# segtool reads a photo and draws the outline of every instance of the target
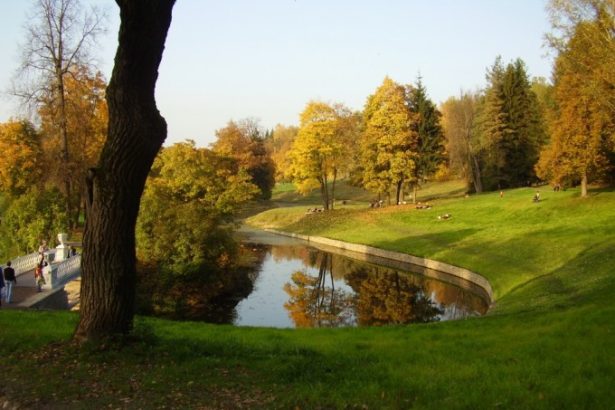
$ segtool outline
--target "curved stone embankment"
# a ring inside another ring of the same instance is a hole
[[[360,254],[364,254],[418,266],[426,268],[433,271],[444,273],[471,283],[483,289],[491,304],[493,301],[493,290],[488,280],[481,275],[464,268],[433,260],[393,251],[386,250],[365,245],[345,242],[328,238],[315,236],[311,236],[268,229],[264,229],[265,231],[276,234],[303,240],[311,243],[324,245]]]

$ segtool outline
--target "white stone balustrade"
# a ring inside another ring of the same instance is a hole
[[[54,289],[63,285],[80,275],[81,269],[81,255],[76,255],[60,262],[52,264],[44,268],[43,273],[46,283],[43,287],[45,289]]]
[[[30,254],[11,259],[11,265],[15,271],[16,275],[32,270],[36,267],[39,259],[39,254],[36,252]],[[6,264],[2,264],[2,269],[6,268]]]

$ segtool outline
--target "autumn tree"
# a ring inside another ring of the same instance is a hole
[[[300,116],[300,127],[296,138],[289,153],[291,161],[291,171],[292,179],[300,192],[305,194],[316,188],[320,189],[323,206],[325,210],[332,209],[335,196],[335,185],[339,174],[348,168],[352,144],[355,137],[354,125],[352,112],[342,105],[313,101],[308,103]]]
[[[2,163],[0,167],[0,192],[13,196],[18,196],[23,194],[31,188],[36,187],[42,187],[42,174],[41,167],[43,160],[40,135],[31,123],[25,120],[20,121],[12,120],[6,123],[0,124],[0,152],[2,152]]]
[[[428,177],[434,175],[439,166],[444,160],[444,134],[440,123],[441,115],[434,103],[428,98],[426,90],[419,76],[416,85],[407,87],[407,103],[411,112],[415,114],[415,118],[411,125],[411,129],[417,135],[416,148],[416,157],[414,161],[414,166],[410,182],[413,188],[413,202],[416,203],[417,188],[426,181]]]
[[[70,160],[68,115],[67,108],[67,78],[80,66],[92,65],[90,53],[98,35],[103,31],[102,21],[103,17],[96,9],[85,10],[78,0],[37,0],[32,13],[29,17],[26,38],[21,47],[22,53],[22,62],[17,74],[17,78],[11,93],[21,98],[24,104],[37,108],[44,104],[54,106],[48,113],[53,116],[54,131],[59,137],[59,145],[56,149],[57,155],[53,155],[53,160],[68,164]],[[63,173],[63,186],[66,197],[67,214],[72,215],[73,208],[70,172],[67,168]]]
[[[551,124],[551,141],[542,152],[536,169],[539,176],[554,183],[567,184],[581,183],[581,196],[586,196],[588,183],[612,172],[615,165],[615,105],[613,105],[613,83],[609,83],[609,74],[614,68],[605,66],[613,58],[607,51],[615,49],[615,39],[611,35],[610,42],[606,41],[600,46],[601,35],[605,31],[613,32],[615,25],[612,8],[597,7],[592,20],[578,22],[556,61],[554,79],[554,98],[556,103]],[[593,2],[598,6],[607,6],[598,2]]]
[[[276,182],[287,181],[291,180],[290,171],[290,160],[289,153],[298,132],[298,127],[294,126],[286,126],[281,124],[277,124],[272,133],[271,138],[267,139],[267,145],[276,169],[275,178]]]
[[[235,159],[245,169],[251,177],[254,184],[260,188],[262,199],[270,199],[275,180],[275,165],[266,146],[266,140],[263,132],[257,121],[251,119],[247,119],[237,122],[233,121],[229,121],[225,127],[216,131],[217,140],[213,145],[213,150],[218,153]]]
[[[474,192],[481,193],[483,189],[479,157],[480,153],[480,147],[476,131],[477,112],[481,97],[478,93],[463,92],[457,97],[451,97],[442,104],[441,110],[443,115],[442,120],[443,128],[446,139],[446,151],[448,155],[449,167],[456,174],[466,179],[468,185]]]
[[[615,86],[615,43],[614,39],[615,23],[615,3],[611,0],[551,0],[547,6],[553,31],[547,34],[548,44],[559,54],[558,58],[566,59],[568,64],[578,72],[583,73],[585,81],[584,89],[593,94],[595,98],[610,109],[615,111],[615,95],[612,91]],[[576,36],[576,43],[583,43],[583,48],[570,53],[571,40]],[[580,29],[581,24],[584,28]]]
[[[76,341],[103,340],[114,335],[127,333],[132,329],[135,295],[135,226],[141,197],[150,168],[167,134],[166,122],[157,109],[154,92],[168,28],[170,24],[174,0],[116,0],[120,10],[121,21],[114,67],[106,95],[109,111],[109,121],[107,137],[97,167],[89,171],[82,269],[80,320],[75,333]]]
[[[403,184],[411,180],[414,175],[418,151],[418,136],[416,130],[411,126],[415,121],[415,115],[408,109],[404,87],[386,77],[381,85],[374,94],[368,97],[363,113],[364,126],[361,144],[361,165],[363,177],[363,184],[366,189],[381,194],[387,194],[393,186],[396,191],[396,204],[401,202]]]
[[[70,74],[65,79],[65,109],[69,156],[67,162],[57,160],[55,154],[57,147],[61,145],[60,136],[56,131],[56,118],[57,108],[53,96],[42,102],[38,109],[43,137],[43,146],[47,159],[43,168],[47,180],[55,183],[60,186],[65,177],[70,179],[73,210],[72,221],[78,220],[85,197],[85,177],[87,170],[95,165],[100,153],[107,131],[108,111],[105,96],[106,83],[103,76],[100,72],[93,73],[88,66],[75,66],[70,70]]]
[[[197,148],[193,140],[163,148],[154,163],[144,191],[137,227],[137,252],[140,259],[149,263],[156,263],[179,274],[193,267],[197,268],[207,263],[214,265],[223,265],[228,262],[233,253],[232,226],[231,222],[240,205],[259,193],[258,188],[250,182],[252,178],[233,159],[221,156],[206,148]]]
[[[2,223],[0,227],[0,248],[5,254],[9,251],[20,255],[35,252],[40,244],[41,238],[49,239],[49,245],[54,246],[56,236],[58,232],[66,232],[68,225],[68,216],[65,211],[64,202],[64,196],[56,187],[48,189],[33,186],[19,196],[12,199],[3,214]]]

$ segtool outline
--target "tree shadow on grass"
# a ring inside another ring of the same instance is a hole
[[[505,305],[511,300],[524,299],[517,304],[520,309],[525,304],[530,308],[534,301],[520,294],[524,288],[535,289],[527,294],[533,298],[538,297],[538,293],[551,296],[552,301],[548,304],[546,299],[539,303],[553,306],[567,300],[576,300],[574,295],[586,288],[577,279],[585,277],[590,283],[613,269],[604,261],[612,260],[615,250],[615,243],[606,239],[610,235],[608,227],[597,228],[571,227],[563,224],[552,228],[526,232],[501,240],[490,238],[482,241],[478,238],[467,241],[463,240],[478,233],[478,229],[462,229],[416,236],[410,236],[392,241],[381,241],[373,245],[381,248],[394,249],[417,256],[422,256],[469,269],[487,278],[493,287],[496,296],[507,296],[497,303]],[[594,238],[606,238],[599,242]],[[553,238],[565,238],[559,241]]]
[[[495,313],[504,313],[530,311],[542,311],[556,309],[566,309],[574,306],[593,305],[609,306],[612,302],[612,296],[615,292],[615,273],[612,268],[615,264],[615,242],[605,240],[586,248],[575,257],[556,269],[519,285],[503,296],[499,302],[500,307]]]

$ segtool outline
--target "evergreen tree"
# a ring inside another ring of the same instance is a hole
[[[479,131],[482,154],[483,184],[486,189],[496,189],[526,185],[536,179],[533,167],[537,160],[539,150],[545,139],[540,108],[537,97],[532,90],[523,61],[519,59],[503,67],[499,56],[494,65],[487,75],[489,85],[480,111]]]
[[[407,86],[407,92],[408,106],[411,112],[416,114],[415,121],[410,125],[417,136],[417,153],[415,161],[415,165],[411,182],[414,189],[413,202],[416,202],[416,190],[427,178],[435,173],[438,167],[445,160],[444,151],[444,135],[440,121],[441,115],[433,102],[428,97],[425,88],[419,76],[416,86]]]

